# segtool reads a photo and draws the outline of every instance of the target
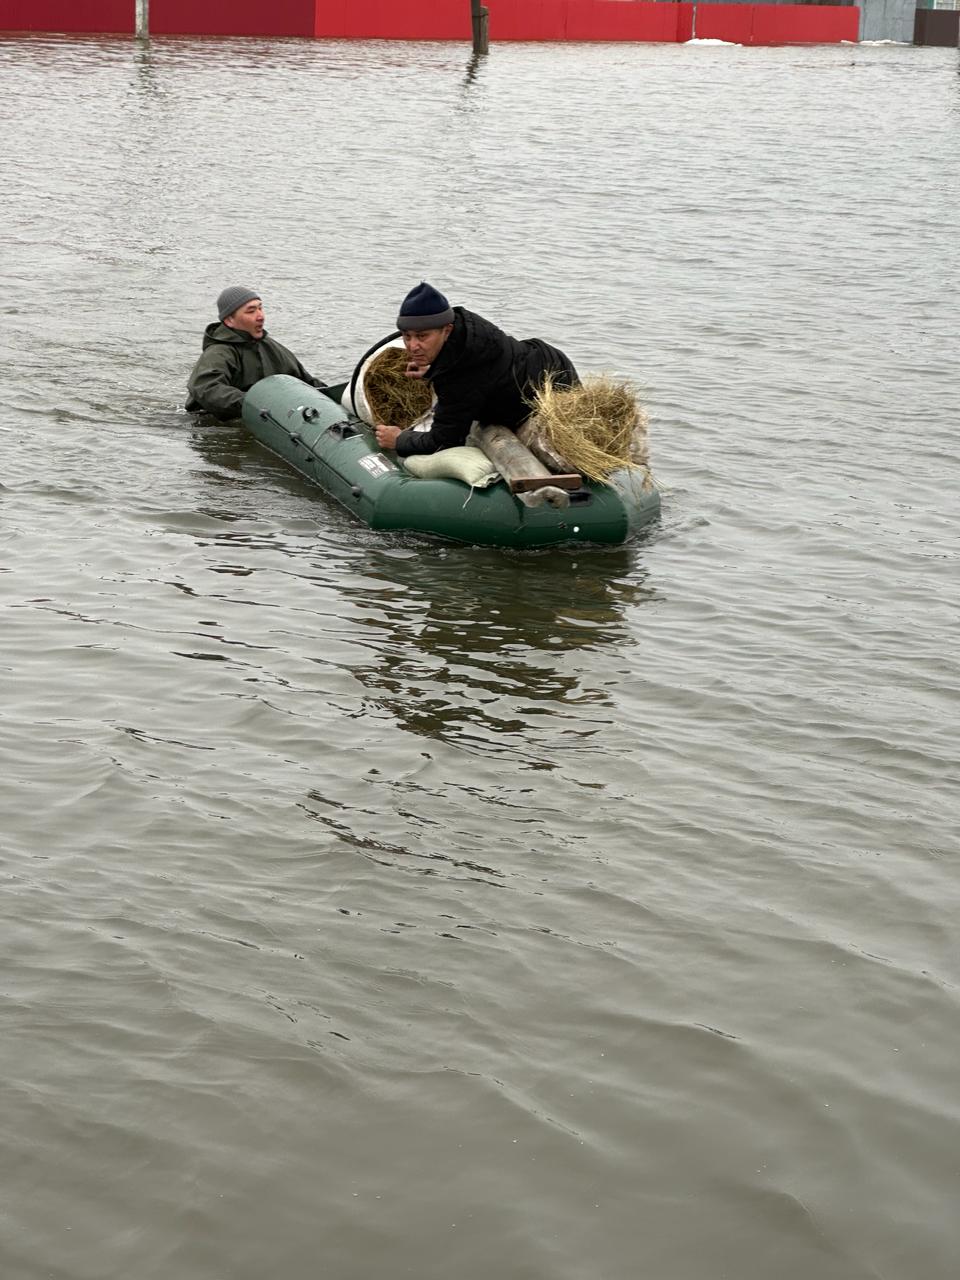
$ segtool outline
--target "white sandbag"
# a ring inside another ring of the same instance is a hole
[[[473,488],[484,488],[500,479],[500,475],[492,461],[478,448],[468,445],[451,447],[429,455],[411,455],[401,460],[405,470],[420,478],[450,478],[459,480]]]

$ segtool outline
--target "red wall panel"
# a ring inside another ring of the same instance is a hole
[[[617,41],[676,42],[678,38],[678,4],[656,3],[650,0],[567,0],[567,15],[566,36],[567,40],[598,41]]]
[[[205,0],[199,5],[196,0],[149,0],[149,23],[152,34],[163,35],[307,36],[314,35],[314,7],[317,0],[269,0],[269,4],[256,0]],[[134,0],[126,0],[132,10]]]
[[[339,38],[345,36],[347,4],[345,0],[314,0],[313,34],[318,37]]]
[[[310,0],[315,7],[312,33],[318,37],[366,39],[440,39],[471,40],[471,14],[469,0],[430,0],[430,4],[421,8],[395,0]]]
[[[696,38],[701,39],[719,39],[744,45],[752,44],[754,13],[756,6],[748,4],[726,3],[698,3],[696,15]]]
[[[135,18],[134,0],[0,0],[0,30],[81,33],[133,34]]]
[[[752,43],[758,45],[772,45],[796,43],[838,43],[843,40],[855,42],[859,39],[859,8],[847,6],[767,5],[752,6],[754,13]]]
[[[513,0],[485,0],[489,13],[489,30],[491,45],[497,41],[525,40],[530,41],[561,41],[566,39],[567,15],[567,0],[527,0],[526,4]]]

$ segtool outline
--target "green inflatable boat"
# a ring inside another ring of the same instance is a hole
[[[289,375],[274,375],[261,380],[245,394],[242,422],[260,442],[325,491],[373,530],[408,531],[432,535],[466,544],[525,549],[543,548],[566,543],[621,544],[656,519],[660,511],[660,494],[643,470],[628,468],[613,473],[605,484],[588,481],[563,496],[563,505],[528,505],[529,495],[516,494],[502,480],[479,489],[452,478],[420,478],[406,472],[395,455],[380,450],[371,427],[340,405],[347,384],[318,390]]]

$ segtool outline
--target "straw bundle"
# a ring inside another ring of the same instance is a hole
[[[397,347],[385,347],[371,361],[364,375],[363,392],[375,422],[406,428],[431,408],[433,394],[429,385],[422,380],[407,377],[404,372],[409,359],[405,349]]]
[[[636,467],[648,471],[647,432],[647,415],[639,404],[636,391],[630,383],[599,375],[589,375],[579,385],[571,388],[557,387],[551,379],[536,394],[533,404],[534,413],[527,424],[577,471],[593,480],[602,482],[614,471],[627,467]]]

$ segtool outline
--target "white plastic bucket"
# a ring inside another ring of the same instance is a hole
[[[370,425],[375,425],[374,418],[364,394],[364,378],[371,363],[385,347],[403,347],[403,339],[395,333],[382,339],[365,354],[358,363],[341,399],[341,404],[344,409]]]
[[[395,333],[382,339],[369,350],[359,361],[341,398],[341,406],[349,413],[353,414],[369,425],[377,425],[376,421],[365,395],[365,378],[372,363],[387,347],[404,348],[403,338]],[[414,430],[428,430],[432,419],[433,409],[431,407],[413,426]],[[431,398],[434,407],[437,399],[431,388]]]

